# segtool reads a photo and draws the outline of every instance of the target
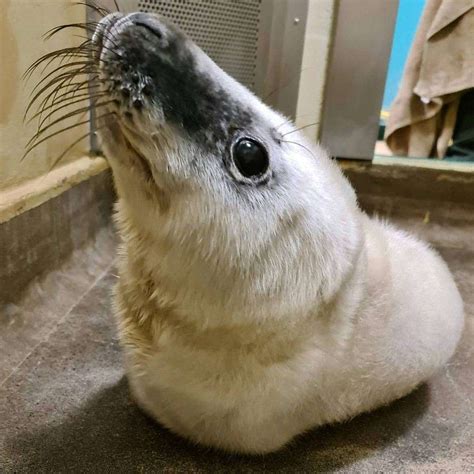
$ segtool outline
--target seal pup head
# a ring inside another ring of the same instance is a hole
[[[310,311],[317,302],[330,300],[350,272],[361,243],[354,193],[337,168],[319,147],[307,143],[291,122],[265,105],[248,90],[225,73],[181,31],[160,16],[142,13],[125,14],[115,13],[104,18],[97,28],[93,39],[97,47],[102,86],[113,103],[109,106],[114,115],[106,115],[99,125],[102,143],[112,166],[119,196],[119,220],[126,241],[134,240],[132,253],[146,255],[142,263],[180,304],[188,298],[195,312],[209,319],[209,303],[221,315],[243,317],[282,316]]]

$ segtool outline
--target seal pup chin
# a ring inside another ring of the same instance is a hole
[[[228,76],[176,27],[157,15],[135,13],[128,15],[115,14],[102,19],[95,34],[103,90],[113,102],[99,126],[102,143],[112,167],[119,198],[116,217],[122,241],[115,306],[131,389],[140,407],[170,430],[198,443],[243,453],[266,453],[279,449],[301,432],[323,424],[345,420],[407,394],[437,371],[453,354],[463,327],[462,301],[449,270],[440,257],[423,242],[380,221],[371,220],[358,209],[353,189],[323,149],[306,141],[292,123],[262,103],[252,93]]]

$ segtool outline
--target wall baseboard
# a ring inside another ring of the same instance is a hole
[[[86,180],[102,172],[109,167],[105,159],[101,157],[95,157],[85,156],[64,165],[54,169],[46,174],[11,187],[0,189],[0,223],[6,222],[10,219],[38,206],[55,197],[81,182]]]
[[[0,303],[14,302],[33,279],[44,273],[55,269],[75,250],[93,239],[99,230],[110,224],[113,204],[115,198],[110,171],[106,170],[73,186],[73,179],[64,184],[67,190],[62,192],[58,191],[62,186],[58,185],[55,189],[59,194],[52,198],[53,193],[48,194],[49,199],[40,204],[36,202],[34,207],[0,224]],[[41,200],[46,195],[42,193]]]
[[[352,160],[338,160],[339,165],[355,189],[358,195],[367,195],[383,197],[387,200],[395,201],[400,198],[437,202],[444,205],[449,204],[458,204],[462,206],[474,207],[474,173],[451,169],[437,169],[414,166],[390,165],[383,165]]]

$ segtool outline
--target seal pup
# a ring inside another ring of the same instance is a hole
[[[383,222],[370,219],[359,210],[352,187],[321,147],[307,142],[287,119],[274,111],[229,76],[175,26],[156,14],[111,14],[100,22],[94,36],[103,92],[111,101],[99,125],[103,146],[112,168],[118,194],[116,218],[122,241],[115,306],[131,391],[141,408],[172,431],[198,443],[241,453],[266,453],[276,451],[305,430],[328,423],[341,421],[401,398],[438,370],[453,355],[463,327],[463,304],[453,279],[443,260],[423,242]]]

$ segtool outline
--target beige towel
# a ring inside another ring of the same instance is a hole
[[[453,133],[460,98],[464,90],[474,87],[474,0],[427,0],[426,4],[406,65],[398,94],[391,107],[390,114],[386,127],[385,140],[394,154],[400,156],[426,157],[431,156],[443,158]]]

